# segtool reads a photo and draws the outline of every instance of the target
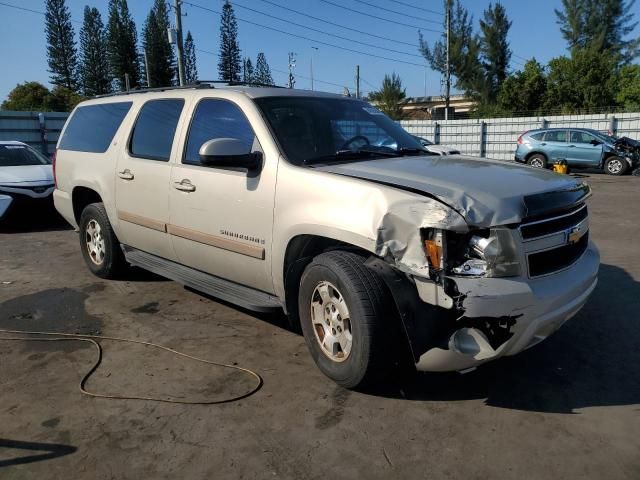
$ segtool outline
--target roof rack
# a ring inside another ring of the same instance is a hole
[[[281,86],[250,82],[236,81],[214,80],[199,80],[192,84],[181,86],[172,86],[148,88],[134,88],[128,91],[123,91],[104,94],[94,96],[93,98],[103,98],[107,97],[128,95],[137,93],[158,92],[188,89],[214,88],[218,84],[229,86],[243,86],[256,87],[279,88],[287,88]]]

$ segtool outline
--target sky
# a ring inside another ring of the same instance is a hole
[[[288,53],[294,51],[296,60],[294,71],[297,88],[311,89],[312,67],[315,89],[341,93],[345,86],[354,92],[356,64],[360,66],[361,90],[364,94],[379,87],[385,74],[398,73],[409,96],[438,95],[442,93],[441,75],[427,68],[417,49],[419,28],[430,44],[438,39],[443,28],[443,1],[434,0],[232,0],[238,21],[239,41],[243,56],[250,57],[254,64],[258,52],[264,52],[276,83],[284,85],[287,81]],[[0,77],[0,101],[20,82],[37,81],[48,85],[44,15],[8,7],[3,3],[43,12],[44,0],[0,0],[0,59],[2,66]],[[554,8],[559,8],[561,0],[502,0],[512,24],[509,39],[513,53],[511,68],[517,71],[531,56],[544,63],[552,58],[566,53],[566,47],[556,23]],[[184,0],[182,29],[191,31],[195,40],[199,78],[207,80],[218,79],[217,70],[220,15],[211,11],[220,12],[224,0]],[[105,25],[107,20],[107,0],[68,0],[77,39],[85,5],[95,6],[101,11]],[[153,0],[127,0],[138,29],[140,41],[142,27]],[[490,1],[462,0],[463,5],[473,14],[475,30],[479,30],[479,20]],[[636,20],[640,15],[640,1],[635,7]],[[319,20],[325,20],[354,30],[348,30]]]

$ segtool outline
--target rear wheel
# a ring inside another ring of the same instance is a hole
[[[545,156],[541,154],[534,154],[528,158],[527,162],[530,166],[538,168],[547,168],[547,160]]]
[[[387,335],[390,325],[393,320],[388,308],[392,301],[381,279],[364,265],[364,258],[351,252],[331,251],[317,256],[306,268],[301,278],[299,298],[299,311],[303,333],[311,355],[322,372],[344,388],[354,388],[372,384],[384,376],[392,365],[390,355],[393,350],[393,336]]]
[[[604,166],[604,169],[607,174],[617,176],[622,175],[626,172],[628,165],[625,159],[621,157],[617,156],[612,156],[606,159]]]
[[[84,208],[81,214],[79,224],[79,235],[81,248],[86,265],[97,276],[103,278],[114,278],[121,274],[126,268],[127,264],[118,240],[113,231],[103,204],[99,203],[93,203]]]

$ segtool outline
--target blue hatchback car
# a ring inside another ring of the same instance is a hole
[[[527,131],[518,137],[515,155],[515,160],[539,168],[545,168],[560,160],[564,159],[571,168],[594,168],[603,169],[607,173],[613,175],[622,175],[633,166],[633,160],[627,157],[614,146],[616,138],[591,129],[571,128],[551,128]]]

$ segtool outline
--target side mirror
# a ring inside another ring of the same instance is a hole
[[[591,144],[595,146],[601,145],[603,143],[596,139],[594,139],[590,141],[590,145]]]
[[[201,164],[205,166],[216,167],[230,167],[245,168],[249,170],[255,170],[260,168],[262,163],[262,156],[260,152],[253,152],[247,151],[247,147],[245,143],[237,139],[231,138],[220,138],[207,141],[199,148],[199,156]]]

